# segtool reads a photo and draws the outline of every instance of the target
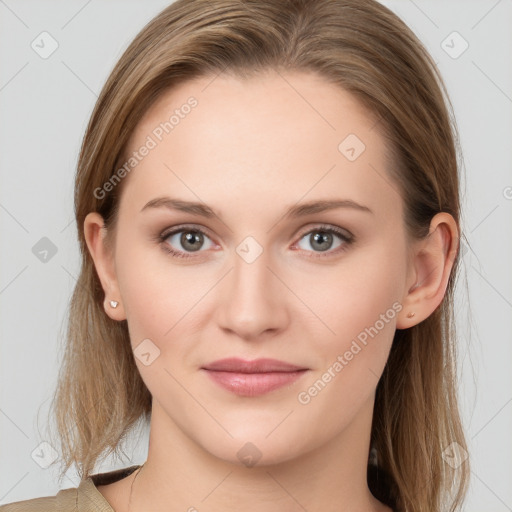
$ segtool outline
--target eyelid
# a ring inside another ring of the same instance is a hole
[[[181,225],[178,225],[168,228],[161,232],[159,236],[167,239],[170,235],[175,234],[179,232],[188,230],[191,231],[197,231],[204,234],[210,238],[212,238],[208,229],[200,225],[190,224],[185,224]]]
[[[332,231],[339,235],[348,239],[353,239],[354,235],[346,229],[338,226],[324,223],[320,223],[303,231],[302,231],[297,235],[302,239],[306,235],[316,230],[319,231]]]

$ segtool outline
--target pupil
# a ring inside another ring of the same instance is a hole
[[[330,233],[326,233],[318,232],[323,234],[315,234],[313,237],[314,243],[313,241],[312,246],[317,248],[321,251],[324,251],[328,249],[332,240],[332,236]],[[326,246],[325,242],[328,242]]]
[[[195,251],[199,249],[201,245],[202,239],[202,235],[197,232],[190,232],[183,234],[181,238],[181,242],[184,247],[193,251]],[[198,244],[196,243],[194,246],[194,242],[200,242]],[[188,246],[187,248],[187,244],[191,244]]]

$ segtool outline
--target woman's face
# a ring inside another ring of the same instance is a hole
[[[121,199],[113,263],[120,303],[127,322],[138,369],[153,397],[153,422],[182,435],[221,459],[247,464],[248,459],[268,464],[291,459],[326,445],[342,441],[345,432],[358,432],[366,444],[375,390],[389,354],[402,301],[410,284],[408,249],[403,218],[403,202],[389,176],[385,142],[376,121],[352,96],[311,73],[268,74],[242,81],[222,74],[185,83],[162,96],[144,116],[130,142],[128,156],[134,158]],[[243,363],[262,359],[275,360],[251,366]]]

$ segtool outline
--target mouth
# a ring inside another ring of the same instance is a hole
[[[262,395],[287,385],[291,385],[308,371],[308,368],[302,367],[274,359],[260,359],[249,361],[236,358],[229,358],[216,361],[201,368],[216,384],[229,391],[240,396],[252,397]]]

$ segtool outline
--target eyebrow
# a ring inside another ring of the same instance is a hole
[[[373,214],[373,212],[367,207],[349,199],[337,199],[335,200],[322,200],[312,201],[291,206],[285,213],[284,217],[288,218],[295,217],[300,217],[340,208],[348,208]],[[203,203],[188,201],[167,197],[158,197],[145,204],[141,211],[160,208],[166,208],[170,210],[176,210],[207,218],[216,217],[220,218],[210,207]]]

